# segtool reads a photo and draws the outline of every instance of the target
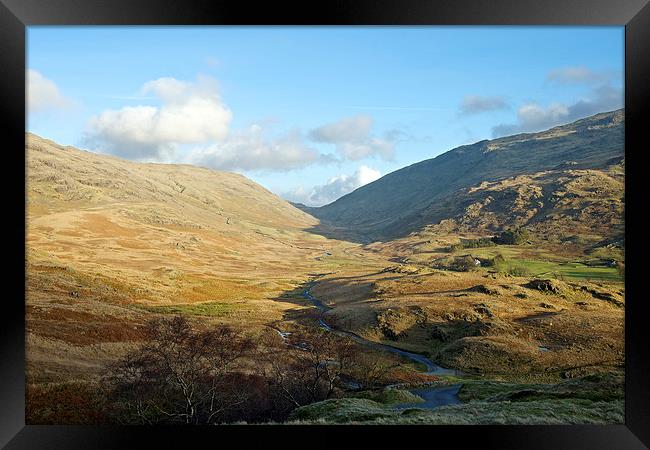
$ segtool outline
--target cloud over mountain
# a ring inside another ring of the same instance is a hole
[[[302,203],[311,206],[319,206],[330,203],[344,195],[349,193],[362,186],[381,178],[381,173],[377,170],[361,164],[352,175],[342,174],[332,177],[325,184],[315,186],[310,190],[305,190],[302,186],[291,192],[284,195],[290,200]]]
[[[309,137],[316,142],[326,143],[335,145],[337,153],[342,157],[349,160],[359,160],[367,157],[378,156],[386,160],[393,159],[395,142],[392,133],[388,133],[382,138],[371,135],[371,130],[373,126],[373,119],[368,116],[356,116],[354,117],[344,118],[332,123],[326,124],[310,131]]]
[[[302,168],[312,164],[328,164],[339,160],[334,155],[323,153],[310,145],[301,131],[296,129],[271,139],[262,125],[254,124],[248,128],[231,130],[230,125],[234,114],[221,100],[216,80],[208,76],[198,76],[196,81],[190,82],[168,77],[159,78],[145,83],[140,90],[141,98],[154,100],[155,105],[142,105],[106,110],[89,119],[85,145],[100,151],[129,159],[147,161],[186,162],[220,170],[269,171],[283,172]],[[312,142],[334,144],[340,158],[354,160],[377,155],[385,159],[392,158],[398,133],[389,132],[382,138],[371,135],[373,120],[366,116],[357,116],[321,126],[311,131],[308,136]]]
[[[90,119],[87,139],[91,144],[106,152],[132,159],[158,159],[171,155],[178,144],[203,143],[213,140],[223,140],[227,135],[232,113],[228,107],[223,104],[218,93],[216,81],[210,77],[200,76],[194,84],[172,78],[161,78],[145,83],[141,90],[141,94],[153,94],[160,102],[160,106],[130,106],[115,110],[106,110]]]
[[[623,89],[612,84],[611,72],[595,72],[583,67],[570,67],[550,71],[547,75],[546,80],[559,84],[575,84],[587,86],[587,93],[571,104],[557,102],[551,103],[546,106],[541,105],[537,102],[528,102],[519,107],[517,111],[517,123],[501,124],[493,127],[492,132],[493,137],[497,137],[524,132],[534,132],[569,122],[601,112],[615,110],[620,108],[624,105]]]
[[[290,132],[275,140],[265,139],[261,125],[254,125],[243,131],[232,133],[226,140],[204,147],[197,148],[191,151],[188,157],[188,163],[222,170],[285,171],[301,168],[314,163],[321,162],[325,163],[332,162],[334,158],[320,153],[307,145],[300,132],[296,130]]]

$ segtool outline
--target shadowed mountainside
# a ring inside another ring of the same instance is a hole
[[[624,111],[619,110],[600,114],[538,133],[521,134],[492,140],[485,140],[451,150],[435,158],[423,161],[393,172],[344,196],[332,203],[319,208],[309,208],[307,212],[323,221],[313,231],[327,235],[339,236],[364,242],[389,239],[404,236],[427,225],[466,215],[467,202],[481,197],[479,191],[494,190],[500,182],[502,191],[515,196],[519,194],[511,189],[517,183],[519,190],[526,189],[526,180],[511,178],[529,174],[539,189],[531,195],[525,194],[532,201],[531,205],[518,205],[527,210],[528,220],[533,219],[533,210],[549,211],[550,201],[544,197],[550,183],[544,183],[543,178],[561,178],[561,171],[565,177],[572,178],[579,174],[597,177],[611,166],[622,163],[624,155]],[[491,224],[496,229],[522,220],[502,219]],[[493,192],[482,197],[479,202],[490,202],[494,197]],[[510,214],[511,209],[503,209],[506,203],[501,202],[501,216]]]

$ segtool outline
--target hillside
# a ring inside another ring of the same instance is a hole
[[[586,228],[598,227],[601,209],[594,206],[592,215],[585,207],[589,199],[599,204],[611,203],[611,215],[618,217],[622,211],[624,140],[624,111],[619,110],[600,114],[542,132],[516,135],[459,147],[434,158],[420,162],[396,171],[360,188],[330,204],[319,208],[310,208],[308,212],[324,222],[316,228],[325,234],[344,236],[364,242],[393,239],[446,219],[454,219],[464,224],[494,230],[515,224],[524,225],[531,221],[549,221],[557,214]],[[608,222],[599,228],[604,232],[613,231]],[[568,199],[576,196],[587,200],[581,204]],[[622,224],[616,223],[613,232],[620,233]],[[587,192],[579,185],[587,183]],[[560,201],[560,193],[568,194]]]
[[[459,382],[423,371],[421,357],[468,375],[457,400],[481,422],[490,423],[494,404],[476,410],[470,397],[489,389],[510,412],[510,399],[536,390],[534,407],[557,409],[551,402],[558,395],[588,422],[603,422],[602,404],[586,404],[579,394],[565,389],[592,390],[594,383],[616,391],[603,396],[613,421],[622,417],[621,386],[624,349],[623,330],[625,305],[623,240],[624,162],[615,133],[621,126],[622,114],[614,113],[536,135],[513,137],[465,147],[406,169],[421,177],[412,179],[398,171],[388,177],[399,180],[409,215],[364,220],[348,211],[351,222],[322,223],[314,216],[325,210],[290,204],[243,176],[184,165],[140,164],[59,145],[28,133],[27,139],[26,373],[29,423],[98,423],[105,417],[106,375],[116,361],[128,361],[131,349],[151,347],[150,320],[186,316],[195,330],[219,330],[224,324],[251,337],[254,347],[233,375],[238,380],[254,380],[265,389],[286,378],[299,384],[308,370],[294,364],[306,357],[304,343],[291,344],[291,338],[326,344],[334,334],[354,360],[336,384],[334,412],[348,414],[340,400],[350,400],[355,411],[372,399],[395,397],[385,386]],[[521,225],[531,230],[535,238],[523,243],[452,249],[456,245],[493,235],[502,228]],[[325,236],[370,237],[354,233],[356,222],[380,236],[394,228],[397,238],[365,246]],[[380,197],[366,197],[366,210],[388,213]],[[521,407],[513,412],[516,421],[538,420],[538,414]],[[326,367],[333,356],[325,352],[309,367]],[[520,154],[529,146],[539,146],[536,159]],[[322,403],[314,403],[305,410],[319,416]],[[369,192],[390,190],[381,179]],[[417,353],[415,358],[398,356],[396,348]],[[469,259],[472,266],[458,269],[452,263]],[[358,198],[364,187],[339,201]],[[439,420],[425,414],[417,417],[424,422]],[[269,401],[251,403],[253,409],[273,403]],[[464,170],[463,175],[445,173],[444,169]],[[438,179],[446,176],[452,187],[443,186]],[[371,387],[360,392],[353,385]]]
[[[313,270],[326,271],[332,259],[341,263],[354,258],[348,251],[356,245],[328,239],[305,231],[319,222],[244,176],[185,165],[140,164],[59,145],[28,133],[26,141],[27,179],[26,193],[27,213],[27,317],[29,364],[36,379],[59,379],[98,367],[99,361],[109,358],[130,342],[141,338],[141,325],[151,313],[181,312],[256,329],[283,317],[293,305],[278,300],[278,296],[305,281]]]
[[[229,218],[237,222],[267,226],[282,226],[298,228],[315,223],[314,219],[240,174],[216,171],[188,165],[150,164],[135,163],[112,157],[62,146],[28,133],[27,142],[29,205],[30,211],[37,214],[50,213],[87,207],[100,207],[121,202],[145,205],[155,204],[159,207],[163,204],[171,211],[177,208],[190,208],[182,214],[186,222],[178,218],[172,219],[173,213],[146,214],[141,219],[154,223],[182,225],[196,217],[187,214],[199,214],[196,222],[207,221],[218,227]],[[205,213],[215,215],[209,219],[200,216]]]
[[[323,251],[317,237],[300,230],[316,223],[314,219],[243,176],[189,166],[134,163],[58,145],[30,134],[27,147],[28,260],[32,265],[45,258],[52,263],[121,279],[124,283],[138,289],[140,301],[148,299],[158,302],[170,295],[178,295],[178,272],[202,280],[207,274],[226,273],[230,284],[239,278],[247,279],[251,270],[273,273],[284,267],[294,266],[313,252]],[[277,261],[275,251],[284,250],[285,263]],[[152,273],[160,276],[155,286],[148,281]]]

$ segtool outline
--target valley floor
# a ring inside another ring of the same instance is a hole
[[[360,344],[357,349],[391,366],[372,389],[341,389],[335,398],[296,409],[288,420],[293,423],[623,423],[623,341],[624,287],[615,275],[598,280],[554,275],[550,277],[514,276],[486,267],[463,272],[435,269],[417,253],[406,259],[391,255],[389,248],[370,248],[329,239],[305,254],[293,272],[256,273],[234,280],[221,275],[218,280],[176,272],[175,277],[181,293],[190,290],[197,296],[190,301],[132,301],[137,288],[117,277],[98,272],[92,275],[82,268],[43,260],[28,263],[28,381],[33,401],[30,422],[38,424],[67,419],[46,406],[73,385],[93,386],[98,381],[104,367],[144,341],[143,326],[150,317],[180,314],[193,317],[200,328],[229,323],[260,337],[272,330],[285,336],[300,330],[331,326],[364,340],[422,355],[440,366],[458,370],[460,375],[432,374],[416,359]],[[445,386],[460,386],[441,403],[420,403],[427,393]],[[507,246],[499,250],[512,255],[528,251],[525,247]],[[226,282],[228,295],[213,295]],[[427,251],[427,258],[442,258],[443,253]],[[164,275],[154,280],[164,284]],[[482,248],[474,254],[483,257]]]

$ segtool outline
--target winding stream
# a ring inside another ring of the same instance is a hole
[[[315,283],[310,283],[307,288],[303,291],[302,296],[320,310],[321,314],[319,321],[320,326],[327,331],[347,336],[360,344],[370,348],[377,349],[399,355],[423,365],[427,368],[425,374],[438,375],[461,375],[461,372],[454,369],[443,368],[423,355],[407,351],[385,344],[378,343],[370,341],[354,333],[347,331],[334,328],[327,323],[322,316],[324,312],[332,309],[311,294],[311,290]],[[459,384],[442,386],[417,388],[408,390],[412,393],[424,399],[424,403],[409,403],[399,404],[394,407],[397,409],[420,408],[431,409],[445,405],[461,403],[458,395],[461,385]]]

